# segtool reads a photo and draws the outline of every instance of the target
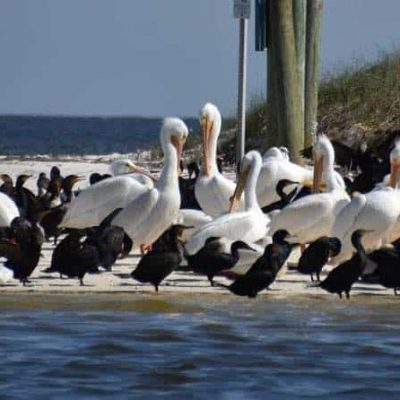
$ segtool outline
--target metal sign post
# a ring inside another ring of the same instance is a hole
[[[234,0],[234,18],[240,19],[239,42],[239,57],[238,80],[238,106],[237,117],[238,121],[237,125],[236,144],[236,163],[243,158],[245,149],[245,134],[246,100],[247,53],[247,24],[251,9],[251,0]]]

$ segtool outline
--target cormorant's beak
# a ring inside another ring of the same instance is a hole
[[[208,154],[209,144],[210,137],[213,124],[207,117],[202,117],[200,121],[202,130],[203,138],[203,159],[202,166],[203,174],[207,176],[211,175],[210,174],[209,158]]]
[[[230,200],[229,214],[230,213],[232,213],[237,207],[240,201],[241,196],[244,190],[247,179],[250,171],[250,167],[247,167],[240,172],[239,178],[233,195]]]
[[[393,188],[395,188],[397,184],[398,176],[400,169],[400,163],[396,160],[395,160],[391,163],[390,180],[390,186]]]
[[[315,156],[314,159],[314,167],[313,184],[313,188],[312,192],[315,193],[319,193],[321,183],[322,179],[323,167],[323,157],[322,155],[320,156]]]
[[[177,166],[178,176],[180,173],[180,163],[182,155],[184,145],[187,137],[182,135],[183,136],[177,137],[176,135],[172,135],[171,137],[171,141],[176,150],[177,156]]]

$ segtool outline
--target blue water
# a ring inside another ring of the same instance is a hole
[[[360,296],[355,300],[341,301],[335,298],[302,297],[285,300],[273,299],[263,296],[254,301],[239,299],[232,296],[170,295],[74,295],[69,296],[3,295],[0,304],[0,398],[56,399],[87,398],[142,398],[289,399],[325,398],[330,399],[400,399],[399,361],[400,337],[399,300],[392,298],[377,299]]]
[[[128,153],[146,149],[159,143],[159,130],[162,122],[162,118],[118,117],[68,117],[46,116],[14,116],[0,115],[0,154],[4,155],[69,154],[75,155],[90,154],[108,154],[113,152]],[[191,132],[197,132],[199,128],[198,118],[185,118],[185,122]]]

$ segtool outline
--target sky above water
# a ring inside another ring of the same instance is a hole
[[[235,114],[237,87],[238,20],[233,19],[233,0],[0,0],[0,113],[27,114],[97,115],[196,116],[203,102],[211,101],[218,105],[225,114]],[[400,42],[400,0],[324,0],[322,44],[322,72],[326,73],[352,64],[374,60],[385,50],[398,50]],[[254,8],[249,28],[248,92],[249,101],[265,94],[266,64],[265,52],[254,52]]]

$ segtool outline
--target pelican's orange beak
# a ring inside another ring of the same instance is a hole
[[[250,171],[250,167],[248,167],[241,171],[240,173],[236,187],[234,193],[231,198],[230,201],[229,213],[231,213],[236,210],[245,187],[246,182]]]
[[[397,184],[399,171],[400,171],[400,162],[399,164],[396,160],[391,163],[390,180],[390,186],[393,188],[395,188]]]
[[[186,141],[187,138],[188,137],[183,135],[179,137],[175,136],[177,135],[172,135],[171,138],[171,142],[175,148],[176,149],[177,157],[177,166],[178,176],[180,173],[180,163],[182,155],[184,145]]]
[[[200,121],[202,130],[203,138],[203,158],[202,171],[204,175],[209,176],[210,174],[209,158],[208,153],[209,145],[209,141],[213,124],[208,118],[204,117],[202,117]]]
[[[314,158],[314,165],[313,184],[313,188],[312,192],[315,193],[319,193],[320,187],[322,181],[323,165],[323,156],[315,157]]]

